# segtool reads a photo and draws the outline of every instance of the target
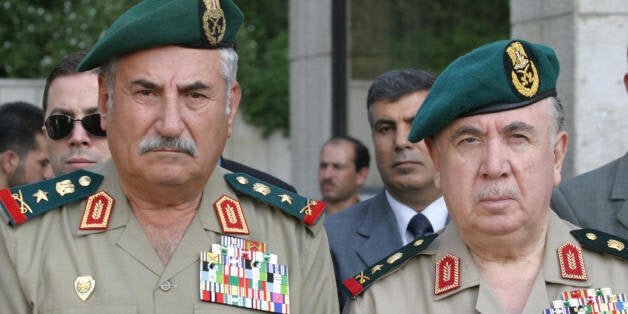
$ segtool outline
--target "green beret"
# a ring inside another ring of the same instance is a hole
[[[209,49],[227,47],[235,47],[235,36],[244,18],[244,14],[232,0],[145,0],[130,9],[118,18],[102,37],[98,41],[79,65],[77,71],[86,71],[97,67],[115,57],[141,50],[159,46],[174,45],[195,48],[204,48]]]
[[[450,64],[438,77],[415,116],[409,138],[413,142],[417,142],[436,133],[459,117],[509,110],[529,105],[547,97],[556,96],[556,83],[559,72],[559,64],[553,48],[520,40],[499,41],[482,46],[460,57]]]

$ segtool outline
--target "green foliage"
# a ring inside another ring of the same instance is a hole
[[[439,72],[448,64],[459,56],[479,46],[489,42],[510,37],[509,4],[506,0],[392,0],[387,1],[373,0],[352,0],[353,19],[352,38],[352,77],[369,80],[390,69],[411,67]],[[372,13],[375,10],[389,14],[381,14],[374,20]]]
[[[89,49],[97,39],[120,14],[137,2],[129,0],[113,0],[101,1],[79,0],[36,0],[32,1],[14,0],[0,0],[0,56],[2,63],[0,70],[0,77],[38,78],[46,77],[55,63],[70,54],[80,50]]]
[[[238,35],[238,50],[240,57],[239,81],[242,87],[243,97],[240,105],[244,120],[260,129],[264,137],[269,136],[274,130],[280,130],[286,137],[289,133],[289,72],[288,49],[288,0],[251,0],[238,2],[246,17],[242,28]]]

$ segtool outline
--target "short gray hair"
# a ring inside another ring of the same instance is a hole
[[[227,97],[226,100],[225,115],[230,114],[230,98],[231,96],[230,91],[232,87],[237,81],[238,55],[234,48],[220,48],[219,51],[222,63],[221,75],[226,80],[226,93]],[[115,57],[103,64],[100,68],[100,73],[107,83],[109,95],[108,100],[108,106],[110,110],[113,105],[113,88],[119,59]]]

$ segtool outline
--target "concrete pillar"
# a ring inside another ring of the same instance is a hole
[[[570,135],[569,153],[563,173],[564,179],[593,169],[621,156],[628,150],[628,96],[623,84],[623,75],[628,71],[626,51],[628,43],[628,1],[622,0],[510,0],[512,31],[512,37],[548,44],[556,50],[561,66],[561,71],[558,84],[558,93],[565,107],[567,116],[567,129]]]
[[[330,0],[313,1],[309,0],[291,0],[289,4],[290,8],[290,111],[292,160],[291,171],[292,182],[301,194],[314,198],[320,198],[317,182],[317,171],[320,148],[325,140],[331,136],[331,4]]]

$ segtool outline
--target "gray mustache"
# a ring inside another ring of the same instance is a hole
[[[180,151],[185,153],[193,157],[197,157],[197,153],[198,153],[196,145],[192,140],[182,137],[167,137],[160,136],[141,140],[139,146],[139,150],[140,154],[143,154],[152,151],[160,149],[170,149]]]
[[[476,199],[492,198],[497,197],[508,197],[514,199],[519,199],[520,196],[517,190],[507,186],[499,186],[495,185],[476,192],[475,195]]]

